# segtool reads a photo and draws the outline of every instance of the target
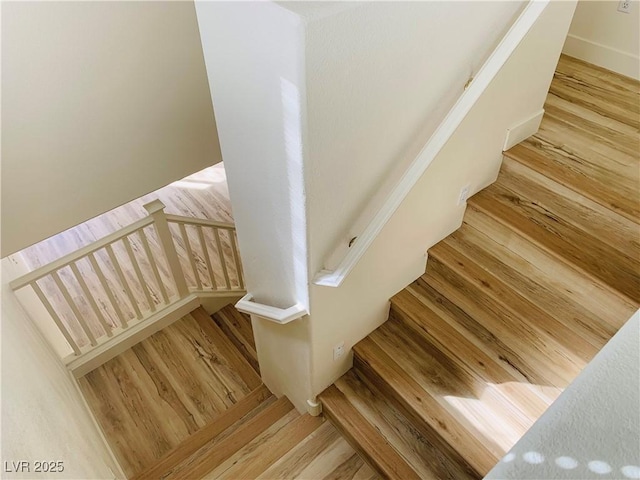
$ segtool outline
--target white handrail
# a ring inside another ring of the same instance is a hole
[[[256,315],[279,324],[285,324],[309,314],[304,306],[298,303],[286,309],[270,306],[253,301],[253,296],[248,293],[235,304],[236,309],[244,313]]]
[[[323,286],[334,287],[340,286],[346,277],[353,269],[377,236],[453,134],[476,102],[483,93],[547,6],[550,0],[534,0],[530,2],[461,96],[404,174],[383,205],[349,249],[334,271],[323,270],[317,273],[314,279],[314,284]]]
[[[71,347],[75,357],[82,356],[107,344],[111,345],[116,337],[127,337],[132,327],[157,316],[161,312],[170,313],[186,298],[229,295],[246,293],[242,276],[242,268],[236,244],[235,226],[229,223],[165,214],[163,203],[157,199],[144,205],[148,216],[97,241],[10,282],[11,289],[16,290],[30,286],[33,290]],[[200,280],[195,256],[185,227],[197,228],[204,258],[211,281],[211,289],[204,286]],[[177,224],[186,254],[196,280],[195,288],[189,288],[178,252],[177,240],[169,227],[169,223]],[[158,267],[156,256],[163,256],[177,291],[177,296],[168,294]],[[120,325],[116,333],[98,304],[98,296],[105,294],[109,301],[108,309],[112,311]],[[156,305],[156,298],[142,270],[141,260],[147,262],[151,275],[157,283],[164,306]],[[96,253],[103,249],[108,256],[113,277],[110,282],[96,258]],[[38,281],[50,287],[54,286],[62,297],[55,308],[48,299]],[[158,242],[154,253],[144,229],[153,225]],[[72,277],[77,284],[70,289],[61,278],[63,270],[69,266]],[[89,311],[93,312],[102,332],[94,332],[85,317]],[[129,263],[122,264],[113,248],[120,241]],[[203,232],[210,229],[215,243],[210,252],[216,256],[213,262]],[[214,266],[220,267],[224,278],[224,288],[219,288],[215,279]],[[85,277],[79,262],[88,262],[96,276]],[[136,233],[140,240],[141,248],[132,242]],[[78,335],[79,331],[84,333],[90,345],[82,345],[86,341]],[[135,253],[140,250],[147,257],[142,259]],[[138,297],[134,290],[143,292],[144,300]],[[88,282],[91,277],[96,288],[90,288]],[[233,262],[234,271],[228,268],[227,261]],[[123,311],[123,307],[131,307],[133,312]],[[123,293],[128,302],[120,302]],[[131,312],[135,318],[130,326]]]

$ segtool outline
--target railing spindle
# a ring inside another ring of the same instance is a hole
[[[73,350],[76,355],[80,355],[81,351],[77,344],[70,334],[66,327],[61,320],[44,294],[39,286],[35,280],[30,285],[47,311],[54,321],[54,322],[65,338]]]
[[[125,277],[121,267],[119,264],[111,245],[107,245],[105,248],[112,263],[115,269],[121,284],[124,288],[125,292],[127,295],[133,308],[137,318],[142,320],[142,315],[134,296],[132,291]]]
[[[165,206],[160,200],[155,200],[143,206],[152,217],[154,221],[154,225],[163,251],[167,260],[180,298],[186,297],[189,293],[187,284],[173,240],[167,219],[163,210]]]
[[[179,222],[179,227],[182,239],[185,245],[186,252],[195,278],[196,284],[198,290],[202,290],[202,284],[195,260],[195,259],[186,230],[185,224]]]
[[[156,305],[151,295],[137,260],[134,254],[129,237],[128,236],[123,238],[123,242],[129,258],[131,262],[138,280],[141,285],[144,294],[150,309],[153,313],[156,309]]]
[[[153,273],[158,285],[161,294],[165,304],[169,305],[169,300],[168,295],[166,289],[159,272],[155,259],[153,255],[148,241],[145,233],[143,228],[138,231],[138,234],[141,239],[145,253],[148,259],[152,269]]]
[[[93,252],[87,256],[97,276],[115,311],[116,315],[120,321],[123,328],[128,328],[128,323],[126,317],[123,313],[119,305],[115,296],[112,291],[108,286],[108,282],[104,274],[100,268]]]
[[[112,330],[110,325],[106,321],[95,300],[88,287],[86,282],[82,276],[75,262],[70,264],[71,269],[84,294],[93,310],[100,324],[103,328],[107,336],[110,337],[112,336]]]
[[[56,270],[50,274],[52,278],[68,304],[82,329],[89,339],[92,346],[96,346],[97,342],[95,337],[91,331],[82,315],[73,299],[69,293],[67,288],[63,283],[58,274]]]
[[[196,226],[197,229],[199,241],[200,242],[204,257],[207,267],[210,279],[212,283],[212,288],[217,291],[217,285],[211,262],[205,240],[202,227],[199,225]]]
[[[243,275],[236,243],[237,239],[234,230],[229,230],[229,233],[232,251],[233,259],[235,263],[238,280],[240,289],[244,289],[244,282]]]
[[[227,289],[231,289],[231,285],[225,258],[219,233],[219,229],[213,227],[214,235],[215,239],[219,257],[223,271],[223,273],[225,280]]]

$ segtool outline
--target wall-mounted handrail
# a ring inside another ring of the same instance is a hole
[[[323,286],[334,287],[340,286],[346,277],[353,269],[412,189],[456,130],[471,109],[495,77],[547,6],[550,0],[534,0],[529,3],[487,60],[450,111],[391,192],[383,205],[369,222],[363,232],[359,234],[334,271],[322,270],[315,275],[314,284]]]
[[[288,308],[284,309],[254,302],[252,294],[247,294],[235,304],[236,309],[244,313],[256,315],[278,324],[285,324],[309,314],[304,306],[300,304],[296,304]]]

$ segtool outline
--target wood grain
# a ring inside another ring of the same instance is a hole
[[[213,317],[216,323],[220,328],[233,343],[236,348],[251,365],[259,375],[260,371],[250,317],[240,312],[232,306],[227,306],[214,314]]]
[[[231,351],[223,334],[205,328],[207,321],[199,311],[189,315],[138,344],[79,380],[87,400],[125,472],[130,476],[148,467],[172,449],[217,418],[225,411],[240,401],[260,385],[259,378],[238,352]],[[251,381],[247,383],[237,371],[238,359],[242,361]],[[215,326],[214,321],[204,314],[211,325]]]
[[[329,418],[345,430],[370,432],[398,454],[423,478],[478,478],[484,476],[542,414],[640,305],[640,83],[563,56],[553,79],[539,133],[505,153],[505,159],[496,183],[470,198],[461,228],[429,250],[426,273],[393,297],[388,321],[354,346],[354,368],[321,395]],[[364,452],[368,439],[352,434],[349,441]],[[385,455],[372,449],[364,458],[374,466]]]

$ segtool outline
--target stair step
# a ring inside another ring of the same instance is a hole
[[[169,471],[160,478],[167,479],[202,478],[232,456],[255,438],[280,420],[293,410],[293,406],[286,397],[282,397],[269,405],[247,420],[233,425],[204,445]],[[290,420],[296,415],[291,415]]]
[[[216,323],[201,306],[191,314],[197,320],[199,327],[210,336],[216,339],[216,343],[221,352],[230,362],[229,371],[229,375],[237,375],[252,389],[257,388],[262,382],[260,377],[256,371],[235,346],[233,342],[227,337]],[[223,365],[216,365],[218,371]],[[216,359],[211,359],[214,363]]]
[[[617,188],[611,188],[611,175],[604,174],[600,171],[587,167],[576,158],[549,143],[537,137],[533,137],[513,147],[504,153],[506,157],[511,158],[562,184],[621,215],[632,221],[636,221],[640,216],[640,207],[637,194],[637,187],[633,188],[626,182],[621,182],[619,178],[614,177],[614,184]]]
[[[468,296],[483,297],[487,299],[487,303],[491,303],[502,316],[520,324],[529,326],[536,337],[540,338],[544,342],[551,345],[574,366],[581,370],[599,350],[579,335],[571,328],[560,322],[556,318],[540,308],[491,272],[486,270],[480,265],[462,252],[455,250],[447,242],[442,242],[430,250],[430,262],[437,261],[455,272],[459,277],[463,277],[469,289]],[[427,273],[431,272],[428,267]],[[566,364],[562,362],[559,366]]]
[[[261,408],[265,408],[277,400],[264,385],[260,385],[237,403],[219,415],[208,424],[161,457],[157,462],[133,477],[135,480],[152,479],[157,479],[173,469],[195,452],[234,425],[239,425],[241,420],[249,420],[252,414],[258,414]]]
[[[377,388],[400,407],[403,413],[423,431],[432,431],[455,449],[458,454],[466,459],[470,467],[481,476],[487,473],[513,442],[517,432],[508,425],[498,423],[496,415],[480,402],[475,401],[472,391],[448,368],[452,365],[442,365],[438,360],[438,352],[428,352],[416,343],[400,329],[394,327],[391,322],[387,323],[354,346],[354,365]]]
[[[485,237],[490,235],[491,241],[488,248],[497,248],[495,255],[499,253],[502,261],[507,262],[540,284],[546,285],[552,290],[571,300],[575,304],[581,304],[609,326],[605,332],[605,337],[609,338],[615,333],[637,308],[633,302],[625,296],[609,288],[600,282],[595,282],[589,277],[565,262],[560,261],[551,253],[521,236],[511,228],[472,205],[468,205],[464,219],[464,224],[479,232],[486,232]]]
[[[562,121],[573,131],[581,131],[602,143],[630,155],[636,155],[640,148],[640,142],[637,129],[588,109],[582,106],[563,99],[549,92],[545,105],[545,117],[549,116]]]
[[[553,339],[545,335],[541,336],[536,328],[518,315],[504,309],[503,305],[490,296],[482,294],[474,284],[435,257],[430,257],[427,266],[427,273],[418,279],[418,283],[428,285],[447,298],[466,314],[458,316],[457,320],[463,323],[464,327],[483,342],[486,348],[493,351],[520,372],[530,383],[563,388],[584,368],[584,362],[576,363],[576,359],[567,358],[564,348]]]
[[[466,223],[457,231],[442,242],[472,260],[483,269],[520,296],[535,305],[535,311],[541,310],[563,324],[563,328],[572,330],[570,337],[577,335],[595,348],[590,352],[599,351],[615,333],[616,329],[612,326],[611,311],[602,312],[606,319],[602,318],[594,308],[590,308],[591,304],[600,304],[602,300],[590,289],[586,294],[576,287],[576,283],[558,288],[559,283],[556,277],[559,273],[555,259],[545,258],[531,262]],[[548,273],[540,269],[549,264],[557,267]],[[616,318],[625,318],[626,312],[622,312]],[[629,309],[629,317],[633,311]],[[570,291],[565,287],[572,287]]]
[[[561,391],[559,389],[542,391],[538,386],[530,385],[525,378],[507,364],[483,349],[481,343],[457,321],[455,317],[438,303],[441,298],[429,287],[414,283],[392,298],[392,306],[390,314],[390,321],[398,322],[445,354],[454,364],[457,371],[462,372],[464,379],[477,396],[499,396],[513,408],[518,410],[519,416],[524,417],[525,427],[529,427],[546,409]]]
[[[232,342],[259,375],[260,372],[252,326],[250,317],[240,312],[232,305],[227,305],[212,316],[216,323]]]
[[[393,405],[385,400],[383,395],[376,388],[373,384],[367,382],[366,377],[354,368],[334,383],[345,398],[384,438],[405,460],[422,479],[474,479],[479,478],[460,456],[438,436],[432,430],[425,434],[418,429]]]
[[[365,419],[336,386],[332,385],[322,393],[319,397],[323,405],[323,412],[356,450],[371,466],[385,478],[396,479],[417,479],[421,478],[413,469],[379,432]]]
[[[232,480],[240,478],[249,479],[257,479],[262,475],[282,457],[294,448],[320,427],[323,421],[321,417],[312,417],[308,414],[300,415],[297,411],[293,410],[248,443],[216,468],[206,474],[205,478],[217,479],[221,480],[226,479]]]
[[[640,129],[640,105],[638,101],[638,87],[637,82],[570,57],[563,55],[559,61],[553,81],[550,87],[550,92],[573,103],[579,104],[606,117],[614,119],[636,129]]]
[[[473,197],[469,203],[480,210],[513,229],[526,238],[552,253],[559,259],[579,269],[594,279],[600,281],[636,302],[640,302],[640,277],[636,268],[629,262],[629,258],[576,227],[536,200],[529,198],[515,188],[507,177],[503,183],[499,177],[499,181]]]

